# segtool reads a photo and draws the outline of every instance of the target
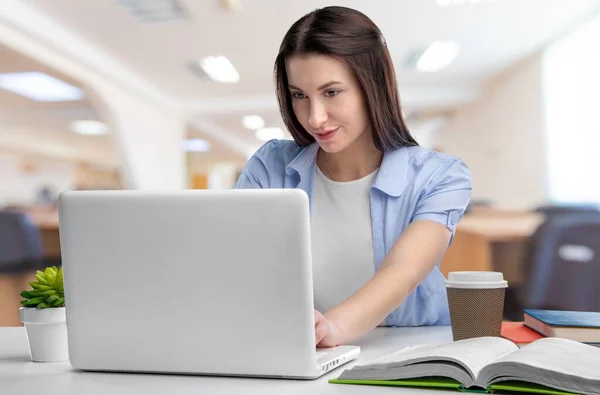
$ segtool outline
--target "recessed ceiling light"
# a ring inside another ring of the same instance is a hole
[[[206,152],[210,151],[211,146],[209,142],[205,140],[198,138],[192,138],[194,139],[190,139],[184,140],[183,145],[183,149],[187,152]]]
[[[460,48],[456,42],[450,41],[435,41],[422,54],[416,64],[417,69],[422,72],[437,72],[449,66],[458,55]]]
[[[178,1],[174,0],[115,0],[117,4],[121,6],[126,11],[140,21],[164,21],[186,19],[188,14]]]
[[[10,73],[0,74],[0,88],[40,102],[47,102],[70,101],[81,100],[84,96],[82,90],[63,81],[41,72],[16,72]]]
[[[257,115],[248,115],[243,117],[242,122],[243,126],[248,129],[252,130],[256,130],[264,127],[265,126],[265,122],[263,118],[261,116]]]
[[[227,9],[234,12],[238,12],[240,11],[242,7],[241,2],[240,0],[221,0],[221,4]]]
[[[224,83],[237,83],[240,78],[239,74],[231,62],[224,56],[208,56],[199,61],[199,65],[210,78],[217,82]]]
[[[275,127],[268,127],[266,128],[262,128],[257,130],[255,133],[256,138],[263,141],[267,141],[273,139],[281,139],[284,137],[284,133],[282,129]]]
[[[103,123],[99,121],[91,120],[82,120],[78,121],[71,122],[71,127],[73,131],[79,134],[91,136],[99,135],[103,135],[107,133],[107,126]]]

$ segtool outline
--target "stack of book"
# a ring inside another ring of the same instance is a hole
[[[502,337],[511,341],[519,347],[525,346],[535,341],[544,337],[537,332],[525,326],[523,322],[507,322],[502,322],[501,333]]]
[[[553,310],[542,310],[526,309],[524,312],[524,326],[536,332],[545,337],[557,337],[576,341],[596,346],[600,346],[600,312],[563,311]]]

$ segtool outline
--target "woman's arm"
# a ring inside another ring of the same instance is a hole
[[[381,323],[425,279],[442,257],[448,246],[452,232],[445,226],[437,222],[429,220],[420,220],[412,223],[402,232],[373,278],[348,299],[338,306],[334,307],[323,315],[315,312],[316,342],[319,347],[330,347],[350,342],[361,336]]]

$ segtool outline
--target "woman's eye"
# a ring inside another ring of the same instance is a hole
[[[298,99],[300,100],[305,98],[305,95],[303,93],[295,92],[297,93],[293,93],[292,96],[294,99]]]
[[[339,91],[335,90],[329,90],[325,91],[325,96],[328,97],[333,97],[337,95],[338,93],[339,95]]]

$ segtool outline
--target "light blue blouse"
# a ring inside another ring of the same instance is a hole
[[[371,187],[371,212],[375,270],[379,267],[399,236],[410,223],[419,220],[431,220],[443,224],[453,233],[471,198],[471,175],[465,163],[452,156],[421,147],[407,147],[385,153],[377,175]],[[318,145],[314,143],[305,147],[300,147],[290,140],[271,140],[263,145],[249,160],[237,181],[236,188],[299,188],[305,191],[311,201]],[[439,261],[435,268],[417,288],[385,319],[388,326],[450,325],[444,277],[439,271]]]

